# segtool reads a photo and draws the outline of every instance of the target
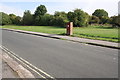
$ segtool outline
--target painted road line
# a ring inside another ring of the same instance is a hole
[[[4,46],[0,46],[3,50],[5,50],[8,54],[12,56],[16,59],[18,60],[25,65],[27,66],[25,67],[27,67],[39,75],[43,78],[47,78],[39,73],[42,73],[47,76],[47,77],[52,79],[55,80],[55,78],[48,74],[44,71],[38,68],[27,61],[17,55],[11,51],[9,50],[5,47]]]
[[[40,74],[40,73],[33,69],[28,65],[21,61],[20,59],[13,55],[9,52],[2,48],[2,51],[3,49],[6,53],[7,51],[7,54],[11,55],[13,57],[23,64],[24,65],[36,73],[43,78],[46,78]],[[0,47],[1,47],[1,46],[0,45]]]

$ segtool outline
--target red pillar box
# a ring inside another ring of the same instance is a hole
[[[68,22],[70,23],[67,23],[66,29],[67,31],[67,35],[73,35],[73,22]]]

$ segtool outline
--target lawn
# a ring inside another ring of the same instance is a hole
[[[108,26],[90,26],[86,27],[80,27],[82,28],[78,27],[74,27],[73,31],[73,35],[71,36],[76,37],[80,37],[94,39],[103,40],[115,42],[118,42],[118,30],[117,28],[113,28]],[[7,28],[16,29],[30,31],[39,32],[46,33],[55,34],[64,35],[66,33],[66,29],[64,28],[52,26],[18,26],[10,25],[7,25],[3,26],[3,28]]]

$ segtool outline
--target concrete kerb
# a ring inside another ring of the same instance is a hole
[[[74,39],[65,38],[70,36],[64,36],[64,37],[60,35],[51,34],[43,33],[35,32],[29,31],[19,30],[13,29],[3,28],[3,30],[5,30],[17,32],[22,33],[35,35],[40,36],[52,38],[58,39],[62,39],[71,41],[76,42],[88,44],[98,46],[111,48],[116,49],[120,49],[120,47],[118,46],[114,46],[102,44],[90,42],[83,41],[79,41]],[[116,44],[117,44],[117,43],[116,42]],[[119,44],[119,43],[118,42],[118,44]]]
[[[2,52],[2,57],[3,59],[11,68],[12,69],[17,73],[20,78],[35,78],[33,74],[21,65],[11,58],[8,54],[4,52],[3,54]]]

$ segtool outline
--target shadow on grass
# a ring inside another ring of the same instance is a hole
[[[118,29],[114,27],[110,27],[100,26],[99,27],[95,27],[95,28],[104,29]]]
[[[78,34],[80,35],[88,37],[92,37],[99,38],[103,38],[114,39],[120,39],[120,38],[110,37],[104,37],[91,35],[83,34]]]
[[[91,35],[83,34],[79,34],[80,37],[80,35],[82,36],[91,37],[98,38],[102,38],[115,39],[120,39],[120,38],[110,37],[104,37]],[[59,33],[61,34],[57,34],[60,35],[66,35],[66,33]],[[72,37],[76,37],[78,36],[72,35]]]

